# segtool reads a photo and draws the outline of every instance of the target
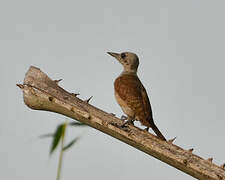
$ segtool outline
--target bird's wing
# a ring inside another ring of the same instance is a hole
[[[153,119],[152,114],[152,110],[149,98],[148,97],[147,93],[143,85],[141,84],[142,85],[141,89],[142,99],[144,110],[146,113],[146,115],[149,119],[151,122]]]

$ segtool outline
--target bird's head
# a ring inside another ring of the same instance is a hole
[[[124,72],[131,73],[137,73],[138,66],[139,64],[139,60],[137,55],[133,53],[129,52],[117,53],[111,52],[109,52],[107,53],[115,58],[122,64],[124,68]]]

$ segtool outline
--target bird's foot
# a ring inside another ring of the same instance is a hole
[[[120,119],[124,121],[128,119],[128,117],[127,117],[123,115],[122,115]]]
[[[121,127],[122,128],[126,127],[127,124],[131,124],[134,125],[134,120],[128,120],[122,124]]]
[[[143,130],[148,132],[149,131],[149,127],[148,127]]]

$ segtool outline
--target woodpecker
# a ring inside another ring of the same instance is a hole
[[[145,129],[148,131],[150,126],[159,138],[166,141],[166,139],[162,134],[155,124],[153,120],[153,118],[152,111],[149,99],[146,91],[143,85],[139,79],[137,75],[137,72],[139,64],[139,59],[137,55],[133,53],[129,52],[117,53],[111,52],[107,52],[107,53],[115,58],[121,63],[123,67],[123,71],[122,72],[116,79],[114,82],[114,87],[115,97],[117,101],[117,102],[121,107],[123,111],[127,116],[127,120],[122,126],[122,127],[126,125],[124,124],[131,123],[132,123],[132,125],[135,120],[142,122],[140,123],[148,128]]]

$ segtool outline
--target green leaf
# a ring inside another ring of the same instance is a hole
[[[63,151],[67,150],[75,144],[80,138],[81,137],[77,137],[75,138],[63,148]]]
[[[71,126],[88,126],[86,124],[78,122],[72,122],[68,124]]]
[[[61,125],[57,125],[59,126],[57,127],[55,132],[53,136],[52,145],[51,144],[50,154],[52,154],[56,148],[59,143],[60,140],[64,132],[64,126],[65,128],[64,124],[59,124]]]

